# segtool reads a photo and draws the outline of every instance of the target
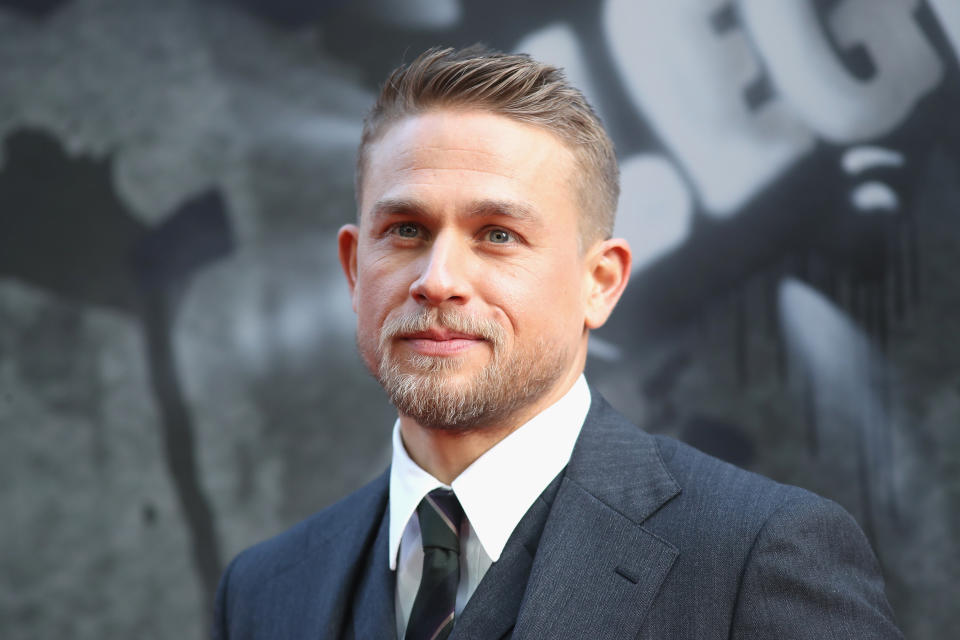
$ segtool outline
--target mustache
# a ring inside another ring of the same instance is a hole
[[[428,309],[423,309],[416,313],[400,315],[388,319],[384,324],[381,330],[380,341],[380,349],[383,353],[390,341],[400,335],[425,331],[437,327],[460,333],[477,336],[492,343],[496,347],[502,346],[505,340],[505,330],[496,322],[473,315],[469,315],[452,310],[433,307]]]

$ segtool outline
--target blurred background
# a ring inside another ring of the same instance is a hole
[[[354,353],[354,320],[336,257],[335,230],[355,216],[351,177],[362,118],[387,71],[431,46],[484,43],[560,65],[596,106],[617,145],[624,183],[617,230],[636,250],[631,285],[611,322],[592,340],[587,376],[613,404],[649,431],[667,433],[733,463],[836,499],[855,515],[878,551],[892,604],[908,638],[951,638],[960,626],[960,80],[960,4],[953,0],[561,0],[521,3],[503,0],[0,0],[0,637],[22,638],[203,638],[218,574],[233,554],[324,507],[383,471],[388,462],[392,411]]]

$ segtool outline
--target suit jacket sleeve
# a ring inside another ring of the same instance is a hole
[[[782,639],[805,638],[823,640],[862,638],[902,639],[885,596],[880,569],[868,541],[852,517],[837,504],[809,494],[784,504],[772,514],[760,530],[749,554],[738,593],[731,637],[740,640],[778,638]]]
[[[216,592],[213,617],[211,631],[211,638],[214,640],[228,640],[229,636],[227,595],[231,574],[237,560],[236,557],[229,565],[224,572],[221,578]]]

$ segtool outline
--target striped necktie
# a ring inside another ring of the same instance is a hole
[[[456,596],[459,581],[460,555],[459,532],[463,516],[462,508],[452,491],[445,489],[434,489],[423,499],[417,509],[424,553],[423,572],[406,631],[405,640],[445,640],[453,630]]]

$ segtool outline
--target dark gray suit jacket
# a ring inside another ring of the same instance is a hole
[[[459,618],[451,638],[658,639],[901,638],[884,593],[879,567],[867,541],[851,516],[836,504],[799,488],[782,485],[725,463],[669,438],[649,435],[628,422],[596,394],[568,466],[529,511]],[[231,640],[277,638],[395,638],[394,579],[387,561],[387,519],[388,477],[386,473],[361,490],[280,535],[241,553],[226,570],[218,592],[213,637]]]

